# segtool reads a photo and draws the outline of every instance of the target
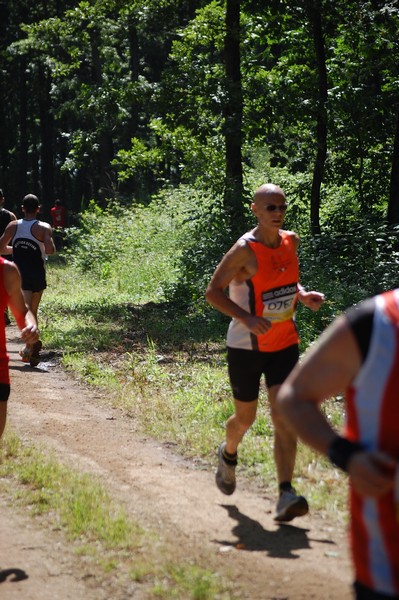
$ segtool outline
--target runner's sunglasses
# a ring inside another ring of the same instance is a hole
[[[274,205],[276,204],[270,204],[266,206],[266,210],[269,212],[275,212],[276,210],[281,212],[281,213],[285,212],[288,207],[288,204]]]

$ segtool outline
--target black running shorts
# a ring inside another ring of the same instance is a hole
[[[273,352],[264,352],[231,348],[227,348],[228,371],[234,399],[242,401],[248,402],[258,400],[261,376],[265,375],[266,386],[269,388],[275,385],[281,385],[298,361],[299,357],[299,348],[296,344],[279,351]]]
[[[5,402],[8,400],[10,392],[10,384],[0,383],[0,402]]]
[[[35,275],[37,276],[28,275],[21,273],[22,284],[21,285],[22,290],[34,292],[38,292],[43,291],[47,287],[45,274]]]

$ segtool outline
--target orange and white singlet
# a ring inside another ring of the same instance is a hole
[[[252,315],[263,316],[272,322],[272,326],[265,334],[257,336],[251,333],[241,321],[233,318],[229,326],[227,337],[227,347],[272,352],[284,349],[299,342],[297,330],[294,319],[298,295],[299,265],[295,245],[289,232],[280,230],[281,244],[276,248],[269,248],[254,238],[251,232],[246,233],[242,237],[255,254],[258,266],[256,274],[248,280],[239,283],[233,280],[229,286],[229,298]]]
[[[380,450],[396,458],[399,465],[399,288],[376,296],[371,335],[368,351],[364,362],[352,385],[346,392],[347,407],[346,435],[350,440],[359,442],[368,450]],[[399,522],[397,516],[393,490],[378,499],[366,498],[351,490],[351,543],[357,581],[373,590],[395,597],[399,597]]]

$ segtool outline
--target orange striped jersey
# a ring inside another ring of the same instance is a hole
[[[299,342],[298,334],[294,319],[298,293],[299,269],[296,247],[289,231],[279,230],[281,242],[277,248],[269,248],[254,238],[252,232],[245,233],[242,237],[255,254],[258,268],[254,276],[243,282],[232,281],[229,286],[229,298],[252,315],[263,316],[272,322],[272,327],[264,334],[258,336],[251,333],[240,320],[233,318],[229,326],[227,337],[227,343],[228,347],[271,352],[281,350]]]
[[[382,294],[374,298],[371,335],[366,356],[362,366],[354,381],[346,393],[347,405],[346,434],[350,440],[360,442],[367,450],[380,450],[396,458],[399,466],[399,288]],[[377,499],[361,496],[352,489],[350,497],[351,507],[351,545],[357,581],[374,590],[389,596],[399,597],[399,522],[397,517],[393,490]],[[357,312],[361,313],[361,304]]]

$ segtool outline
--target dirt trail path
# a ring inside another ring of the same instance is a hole
[[[80,386],[53,363],[43,361],[36,370],[22,364],[17,356],[20,345],[17,329],[10,326],[7,330],[12,383],[8,425],[23,438],[52,449],[60,460],[84,472],[95,473],[103,479],[114,498],[125,505],[133,518],[145,527],[161,533],[173,556],[201,561],[222,573],[230,574],[240,592],[240,597],[255,600],[348,600],[352,598],[350,584],[352,575],[346,547],[346,532],[339,525],[314,513],[287,525],[277,525],[273,520],[274,498],[265,497],[261,490],[239,486],[233,497],[225,497],[215,488],[213,471],[202,464],[180,458],[168,445],[145,438],[121,412],[106,405],[98,395]],[[58,532],[39,527],[34,520],[12,509],[7,498],[0,498],[0,600],[103,600],[122,600],[151,598],[140,584],[121,585],[117,580],[100,585],[90,566],[80,562]]]

